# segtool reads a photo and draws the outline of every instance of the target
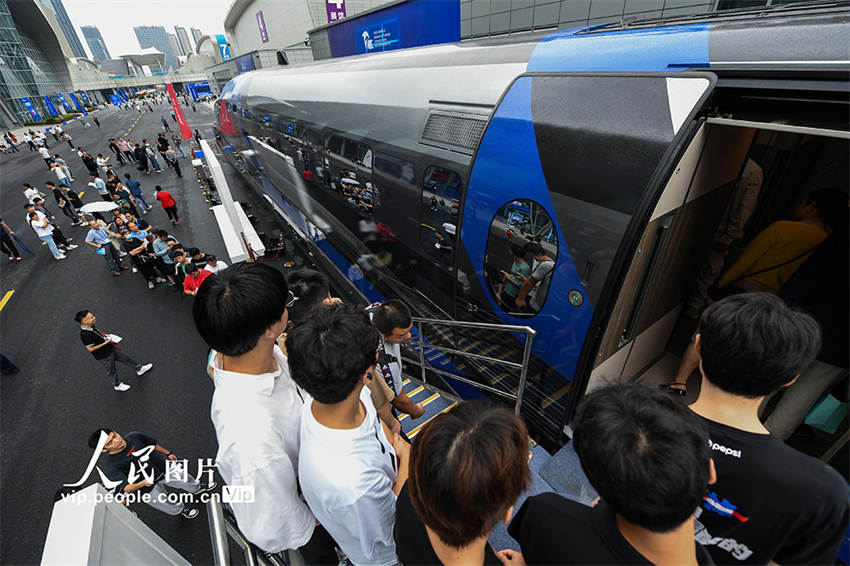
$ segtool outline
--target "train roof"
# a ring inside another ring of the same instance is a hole
[[[221,98],[280,113],[295,119],[300,115],[341,131],[414,150],[429,110],[444,104],[454,110],[488,115],[512,80],[526,72],[604,72],[757,69],[761,71],[801,70],[839,73],[845,82],[850,64],[850,3],[824,5],[816,9],[771,9],[729,14],[722,13],[660,25],[640,21],[571,29],[516,38],[477,40],[320,61],[308,64],[254,71],[237,76],[223,89]]]

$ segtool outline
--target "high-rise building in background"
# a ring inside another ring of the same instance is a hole
[[[59,24],[61,29],[69,44],[73,53],[77,57],[87,57],[82,44],[67,13],[61,0],[41,0],[41,3],[52,10]]]
[[[167,33],[168,39],[171,46],[176,55],[184,56],[187,54],[183,50],[176,35],[172,33]]]
[[[81,30],[88,45],[90,51],[94,60],[99,61],[111,59],[110,55],[100,32],[96,26],[81,26]]]
[[[140,47],[144,49],[152,47],[166,55],[165,62],[165,67],[162,71],[169,69],[177,69],[179,65],[176,53],[163,26],[134,26],[133,29],[139,42]]]
[[[203,32],[200,29],[196,28],[190,28],[190,31],[192,35],[194,41],[196,45],[200,38],[204,36]]]
[[[184,55],[188,55],[193,49],[186,28],[181,26],[174,26],[174,27],[178,40],[183,51]]]

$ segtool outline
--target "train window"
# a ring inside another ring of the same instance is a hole
[[[497,213],[491,223],[485,255],[484,273],[491,293],[503,310],[515,316],[522,317],[533,316],[541,310],[546,301],[557,260],[558,250],[558,238],[553,220],[545,208],[536,202],[526,199],[518,199],[505,204]]]
[[[327,149],[329,153],[340,155],[342,152],[343,139],[337,136],[331,135],[328,141]]]
[[[345,144],[343,148],[342,156],[346,159],[353,162],[357,161],[358,150],[359,144],[351,140],[345,140]]]
[[[400,179],[411,184],[414,182],[415,174],[414,166],[408,162],[386,154],[377,153],[374,157],[374,168],[386,174]]]
[[[420,215],[421,219],[421,239],[423,247],[429,255],[440,259],[446,263],[452,264],[456,242],[460,201],[463,187],[461,177],[456,173],[446,169],[431,166],[426,170],[422,187]]]

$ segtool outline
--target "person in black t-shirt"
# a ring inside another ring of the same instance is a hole
[[[93,356],[102,365],[113,382],[113,386],[116,391],[126,391],[131,387],[120,381],[117,373],[116,362],[132,367],[136,370],[136,375],[141,376],[153,367],[152,363],[141,364],[123,353],[116,345],[112,335],[104,333],[95,327],[96,318],[89,310],[82,310],[75,314],[75,320],[81,325],[80,336],[82,342]]]
[[[710,445],[717,469],[718,483],[710,488],[697,515],[696,538],[710,550],[716,562],[726,564],[833,564],[850,520],[847,483],[836,471],[823,462],[796,451],[768,432],[759,420],[758,410],[764,396],[782,387],[791,385],[815,357],[820,347],[820,332],[817,322],[809,315],[789,309],[780,298],[768,293],[752,293],[728,297],[710,306],[701,316],[695,344],[701,358],[702,385],[699,398],[690,408],[708,424]]]
[[[508,550],[500,552],[506,565],[539,564],[579,565],[594,564],[673,564],[682,565],[713,564],[710,554],[694,541],[694,512],[715,477],[705,426],[687,407],[659,390],[636,384],[616,384],[595,391],[585,397],[575,416],[573,441],[586,477],[602,498],[592,508],[552,493],[533,496],[525,502],[507,530],[520,544],[522,554]]]
[[[147,498],[142,500],[153,508],[171,515],[178,515],[190,519],[196,517],[199,513],[197,509],[187,508],[182,501],[175,501],[169,497],[165,487],[180,489],[198,495],[212,491],[218,485],[214,482],[203,484],[182,469],[188,462],[178,463],[178,457],[174,453],[158,444],[156,439],[140,432],[132,432],[122,435],[110,429],[102,428],[93,432],[89,437],[88,444],[94,451],[101,447],[101,452],[106,454],[106,477],[113,482],[118,482],[113,489],[126,494],[133,494],[137,497],[148,494]],[[166,458],[176,464],[166,467]]]
[[[464,403],[436,417],[423,427],[411,448],[408,480],[397,498],[394,532],[397,556],[403,565],[435,565],[449,563],[500,565],[500,560],[488,542],[489,533],[499,521],[510,521],[514,503],[529,483],[528,452],[528,436],[523,422],[510,410],[480,401]]]

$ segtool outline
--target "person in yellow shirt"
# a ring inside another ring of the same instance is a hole
[[[721,289],[733,287],[745,292],[770,292],[776,294],[816,247],[827,238],[829,225],[840,225],[848,213],[848,196],[842,190],[833,188],[815,190],[795,208],[795,221],[782,220],[773,223],[761,232],[747,245],[742,254],[718,281],[717,287]],[[664,389],[685,396],[688,377],[698,367],[700,359],[692,341],[686,349],[676,375],[671,383],[660,385]]]

